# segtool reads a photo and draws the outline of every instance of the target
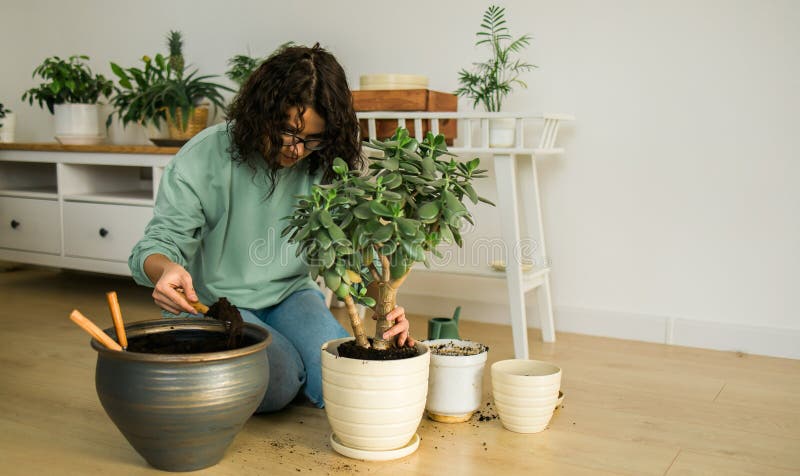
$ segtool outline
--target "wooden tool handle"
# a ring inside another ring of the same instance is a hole
[[[175,290],[184,297],[195,310],[199,313],[204,315],[208,313],[209,307],[202,303],[198,301],[190,301],[186,296],[182,289],[178,288]]]
[[[73,310],[70,315],[71,320],[109,349],[113,350],[122,351],[122,347],[117,342],[112,339],[102,330],[77,310]]]
[[[123,349],[127,348],[128,344],[120,307],[117,295],[115,291],[111,291],[106,293],[108,303],[118,340]]]

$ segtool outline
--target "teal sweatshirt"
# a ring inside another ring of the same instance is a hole
[[[166,167],[159,186],[153,217],[145,229],[143,238],[134,246],[128,263],[136,283],[152,287],[152,283],[144,272],[143,263],[149,255],[158,253],[185,267],[192,277],[195,288],[201,301],[209,305],[224,296],[239,307],[258,309],[279,303],[295,291],[315,287],[304,260],[295,256],[296,247],[280,236],[287,222],[282,218],[292,214],[297,195],[309,193],[313,183],[319,183],[321,172],[311,177],[304,162],[278,170],[275,190],[268,199],[271,183],[263,167],[253,170],[250,166],[232,161],[229,151],[230,140],[225,123],[207,128],[184,146]]]

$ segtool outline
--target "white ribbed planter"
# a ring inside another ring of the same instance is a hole
[[[333,432],[334,449],[346,456],[357,457],[364,459],[389,459],[406,455],[400,450],[409,446],[410,442],[418,440],[416,434],[425,406],[428,384],[430,353],[426,345],[417,342],[417,349],[422,353],[414,358],[386,361],[370,361],[338,357],[339,344],[354,338],[349,337],[326,342],[322,347],[322,363],[323,395],[326,413]],[[341,446],[356,452],[343,451],[336,446]]]
[[[430,419],[445,423],[455,423],[468,421],[481,404],[483,372],[488,355],[488,348],[480,343],[455,339],[437,339],[425,341],[431,350],[430,374],[426,409]],[[441,355],[437,354],[436,348],[441,346],[446,349],[451,346],[463,348],[472,348],[480,353],[473,355]]]
[[[502,424],[508,430],[521,433],[533,433],[545,430],[557,405],[562,373],[560,368],[548,362],[534,360],[510,359],[494,363],[491,368],[492,390],[496,408]]]
[[[99,104],[58,104],[54,106],[55,128],[55,137],[58,142],[67,145],[86,145],[102,143],[105,139],[105,132],[99,119]]]

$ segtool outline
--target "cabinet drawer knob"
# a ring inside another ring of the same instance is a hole
[[[12,229],[16,229],[20,226],[20,222],[14,219],[12,219],[10,223]]]
[[[100,228],[99,233],[100,236],[102,237],[106,237],[109,233],[109,231],[105,228]]]

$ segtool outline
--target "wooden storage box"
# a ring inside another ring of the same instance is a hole
[[[409,90],[366,90],[352,91],[355,112],[369,112],[380,111],[403,112],[407,111],[420,112],[446,112],[457,111],[457,96],[453,94],[425,89],[413,89]],[[452,145],[457,133],[457,121],[453,119],[444,119],[439,121],[439,132],[445,135],[448,145]],[[398,125],[397,120],[376,120],[376,133],[378,139],[388,138],[393,134]],[[368,135],[368,127],[367,120],[360,120],[361,136],[366,139]],[[406,120],[406,126],[411,136],[415,135],[414,120]],[[429,120],[422,120],[423,133],[430,130]]]

